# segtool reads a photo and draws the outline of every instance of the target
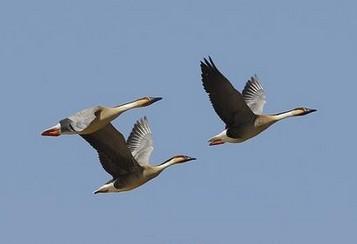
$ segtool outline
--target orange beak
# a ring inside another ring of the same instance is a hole
[[[54,126],[45,130],[40,134],[43,136],[57,136],[61,135],[61,128],[59,123]]]

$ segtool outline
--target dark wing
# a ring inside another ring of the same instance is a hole
[[[81,135],[89,144],[97,150],[99,157],[99,159],[104,169],[115,178],[117,178],[122,175],[128,174],[141,168],[132,155],[127,145],[123,136],[119,131],[115,129],[110,122],[108,125],[101,129],[91,134]]]
[[[239,127],[239,126],[255,119],[255,115],[247,105],[243,99],[241,93],[236,90],[229,81],[216,67],[211,58],[209,56],[209,61],[205,59],[203,63],[201,60],[201,74],[203,85],[205,90],[208,94],[214,109],[218,115],[225,123],[227,127]]]
[[[255,75],[249,80],[247,82],[242,92],[243,98],[244,100],[250,108],[255,114],[262,114],[263,112],[264,105],[266,101],[265,98],[266,98],[264,90],[257,76]]]

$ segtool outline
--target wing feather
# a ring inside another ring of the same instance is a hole
[[[230,82],[217,68],[209,56],[209,61],[205,58],[203,62],[201,60],[201,74],[203,86],[205,90],[208,94],[211,102],[215,111],[218,115],[225,123],[227,127],[238,127],[246,123],[255,119],[255,115],[247,105],[244,100],[242,94],[234,88]]]
[[[244,101],[245,101],[252,111],[256,114],[261,114],[263,113],[264,105],[266,101],[266,98],[264,90],[257,76],[255,75],[248,80],[242,92]]]
[[[91,134],[79,135],[83,138],[95,149],[98,151],[99,159],[104,169],[115,178],[117,178],[121,176],[141,169],[141,166],[137,163],[135,159],[132,155],[128,147],[122,134],[117,130],[114,127],[110,122],[108,125],[101,129]]]
[[[154,148],[153,145],[152,134],[148,121],[146,117],[144,117],[136,122],[130,135],[128,138],[128,146],[133,156],[137,161],[140,165],[149,165],[149,162],[151,154]]]

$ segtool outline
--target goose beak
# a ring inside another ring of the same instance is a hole
[[[162,97],[149,97],[150,104],[154,103],[162,99]]]
[[[304,108],[304,111],[302,115],[304,115],[317,111],[316,109]]]
[[[186,159],[188,161],[197,160],[197,158],[187,156]]]
[[[57,125],[56,123],[56,125],[45,130],[40,134],[43,136],[57,136],[61,135],[61,127],[59,122]]]

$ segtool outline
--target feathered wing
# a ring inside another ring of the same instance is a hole
[[[115,178],[135,172],[141,170],[141,166],[137,163],[135,159],[132,155],[122,134],[110,123],[108,125],[101,129],[91,134],[79,135],[83,138],[95,149],[98,151],[99,159],[104,169]]]
[[[255,119],[255,115],[247,105],[243,98],[242,94],[234,88],[230,82],[217,68],[209,56],[209,61],[205,58],[203,63],[201,60],[201,76],[204,89],[208,93],[209,97],[214,109],[218,115],[225,123],[227,127],[238,127],[242,125]]]
[[[136,122],[130,135],[128,138],[128,147],[130,150],[133,156],[140,165],[148,165],[149,163],[150,157],[152,152],[154,148],[153,145],[152,134],[148,121],[146,117],[144,117]]]
[[[246,103],[255,114],[261,114],[263,113],[264,105],[266,101],[266,98],[264,90],[257,76],[255,75],[249,80],[247,82],[242,92],[243,98]]]

